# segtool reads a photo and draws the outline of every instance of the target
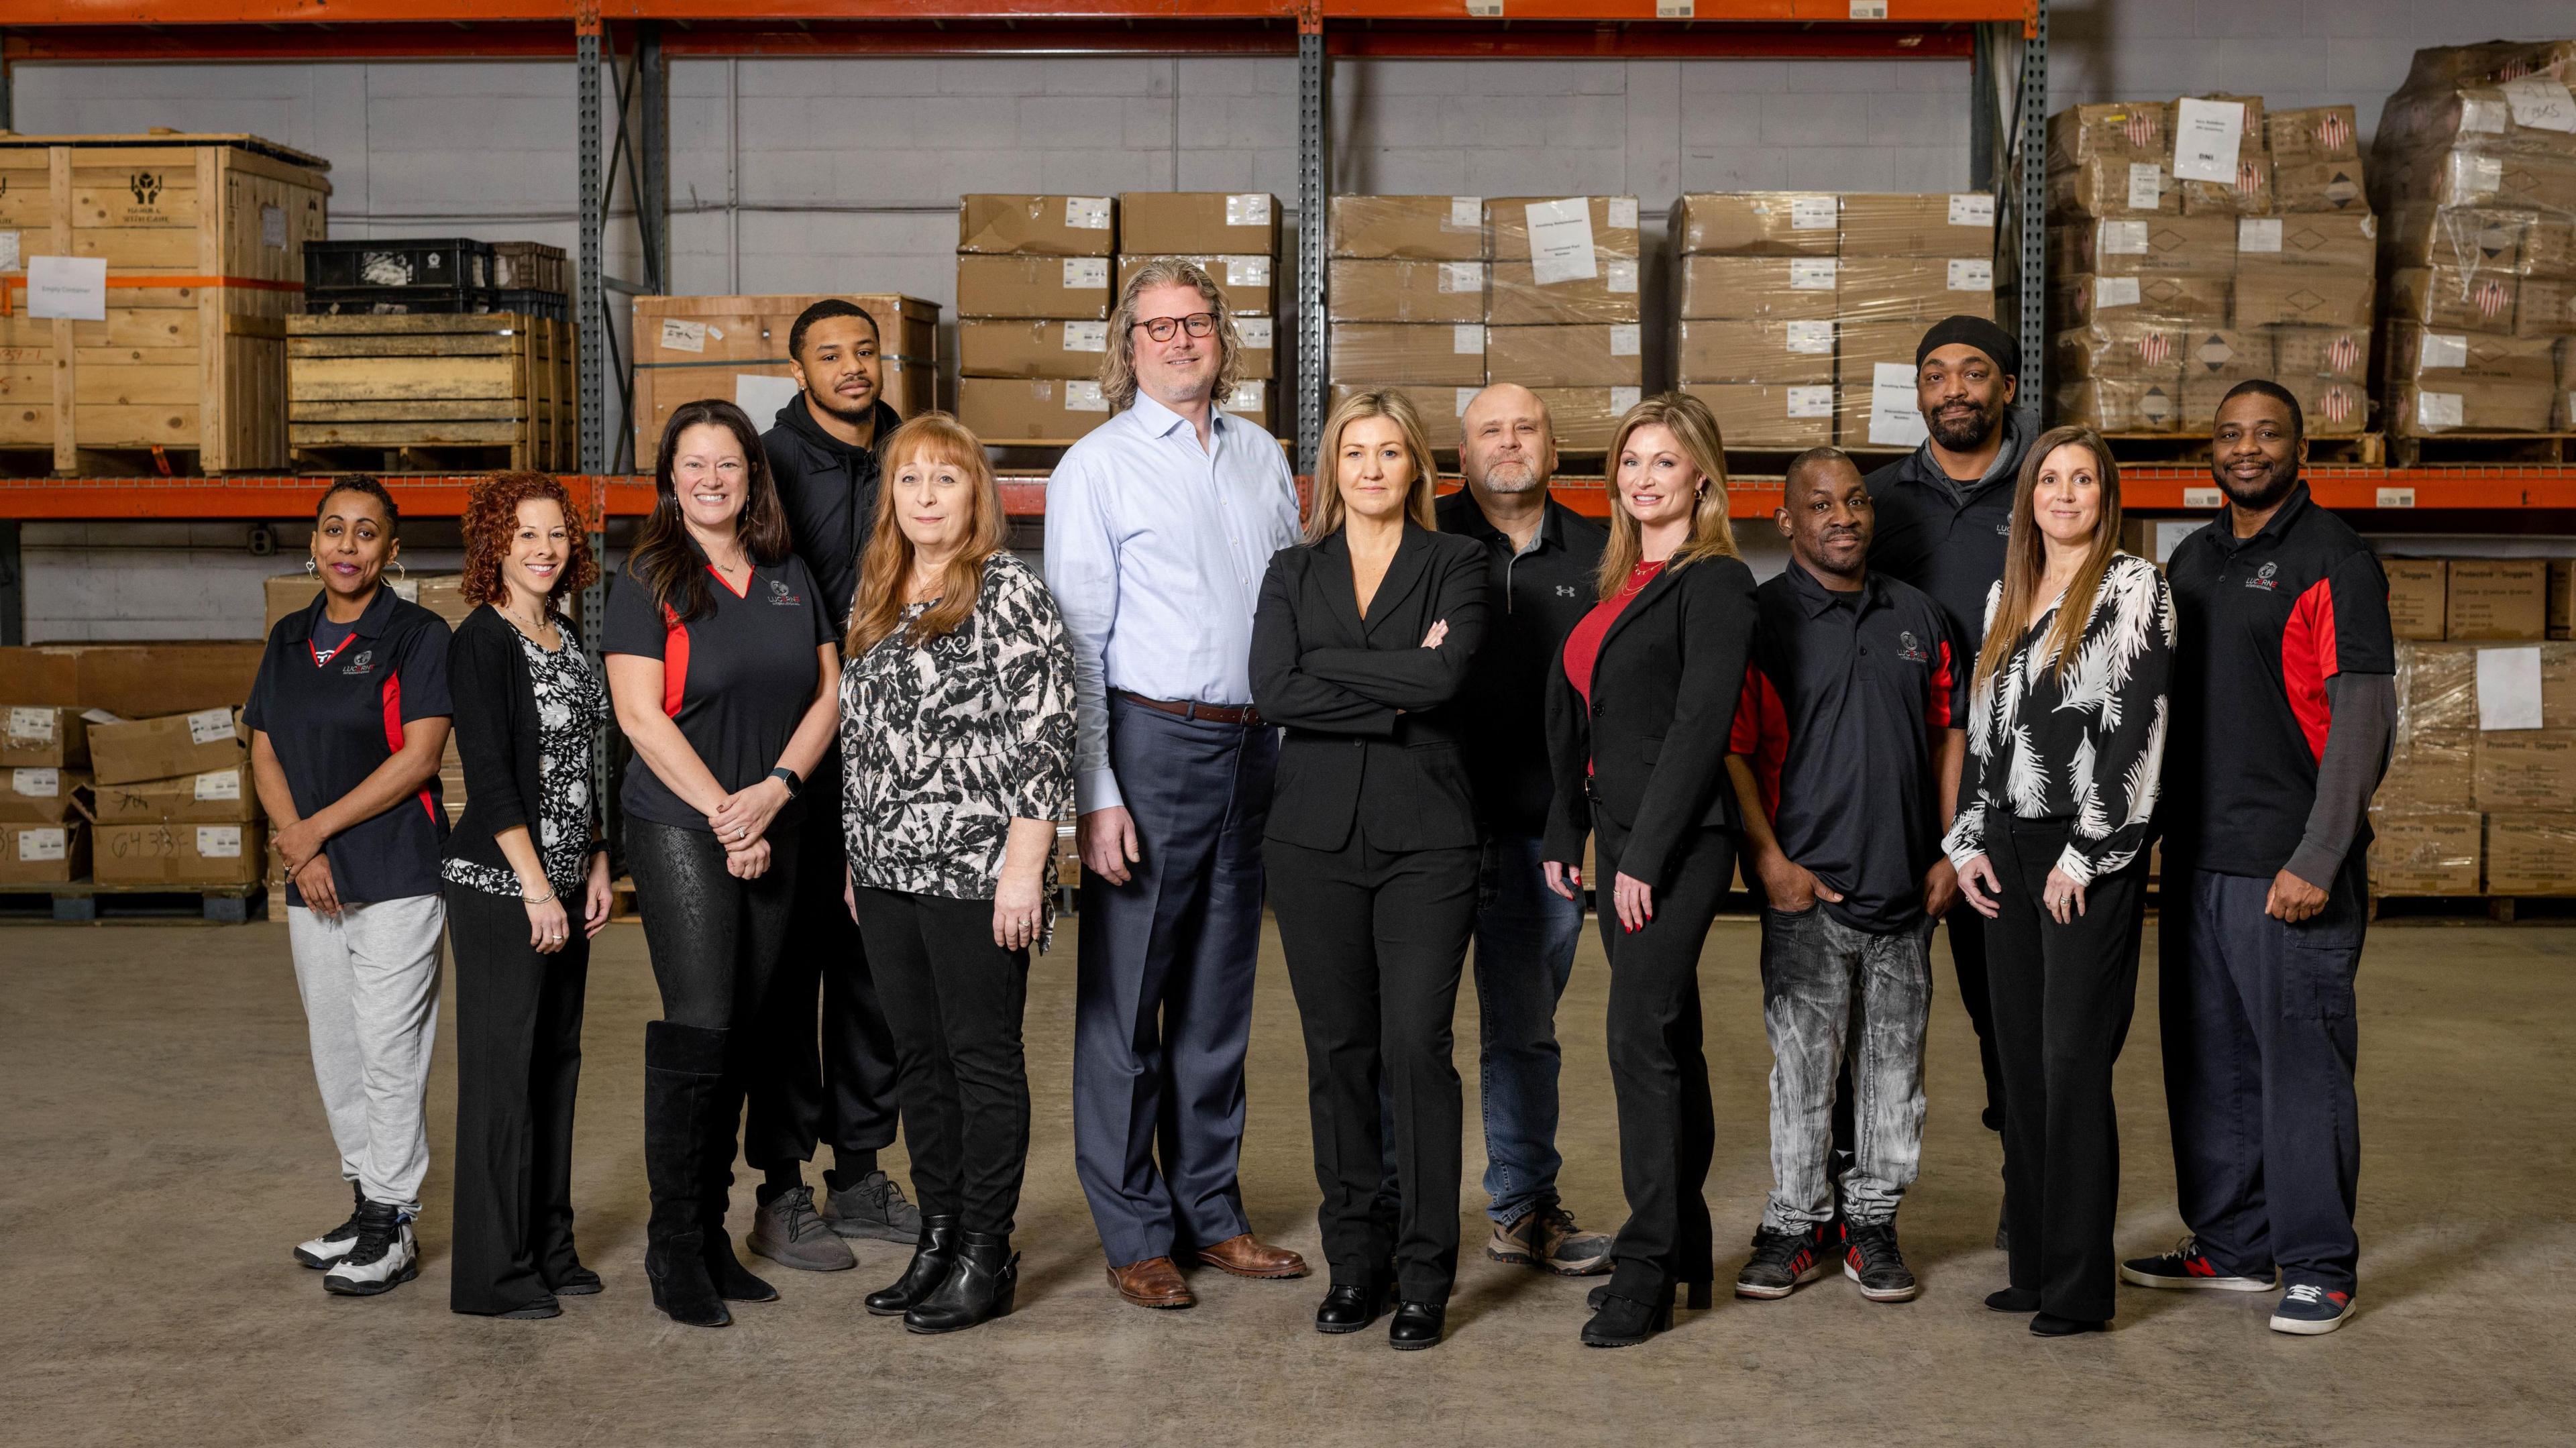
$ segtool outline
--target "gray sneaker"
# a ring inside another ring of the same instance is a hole
[[[885,1172],[877,1170],[849,1188],[828,1192],[821,1214],[831,1232],[845,1238],[868,1238],[910,1245],[919,1242],[922,1214]]]
[[[749,1250],[791,1269],[813,1271],[845,1271],[857,1265],[855,1255],[816,1215],[810,1186],[798,1185],[782,1192],[758,1209],[748,1241]]]
[[[1549,1203],[1529,1212],[1508,1226],[1497,1225],[1486,1248],[1487,1257],[1500,1263],[1537,1267],[1561,1276],[1597,1275],[1611,1270],[1612,1234],[1579,1229],[1570,1214],[1558,1204]]]

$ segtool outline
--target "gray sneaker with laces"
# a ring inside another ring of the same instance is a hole
[[[783,1191],[758,1208],[748,1240],[749,1250],[788,1268],[810,1271],[837,1271],[852,1269],[857,1263],[851,1249],[834,1234],[815,1213],[811,1187],[799,1185]]]
[[[884,1171],[876,1171],[848,1188],[827,1193],[821,1217],[832,1233],[845,1238],[867,1238],[910,1245],[918,1243],[921,1229],[921,1212]]]
[[[1561,1204],[1551,1202],[1534,1209],[1509,1225],[1496,1225],[1485,1252],[1490,1259],[1509,1264],[1535,1267],[1563,1276],[1596,1275],[1610,1271],[1613,1237],[1609,1233],[1582,1231]]]

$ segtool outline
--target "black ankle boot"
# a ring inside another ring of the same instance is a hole
[[[1375,1273],[1365,1285],[1337,1284],[1330,1286],[1315,1315],[1316,1331],[1327,1334],[1347,1334],[1365,1329],[1383,1313],[1393,1293],[1391,1274]]]
[[[1670,1330],[1673,1298],[1668,1294],[1659,1294],[1660,1301],[1652,1304],[1617,1295],[1607,1295],[1593,1317],[1582,1329],[1581,1340],[1586,1347],[1616,1348],[1639,1345],[1658,1333]]]
[[[645,1265],[654,1305],[680,1324],[719,1328],[731,1320],[707,1269],[699,1223],[708,1099],[713,1096],[721,1074],[723,1033],[658,1021],[646,1025],[645,1154],[651,1204]]]
[[[910,1333],[933,1334],[962,1330],[1010,1313],[1014,1304],[1018,1262],[1005,1234],[964,1231],[959,1234],[956,1254],[947,1276],[938,1286],[904,1313],[904,1324]]]
[[[726,1225],[744,1091],[738,1071],[729,1064],[716,1089],[708,1093],[699,1205],[702,1257],[717,1294],[727,1302],[765,1303],[778,1301],[778,1292],[768,1283],[745,1268],[737,1257]],[[707,1032],[723,1041],[731,1032]]]
[[[1400,1301],[1390,1322],[1389,1345],[1396,1350],[1419,1350],[1437,1346],[1443,1338],[1445,1323],[1445,1303]]]
[[[873,1316],[900,1316],[934,1290],[947,1278],[957,1252],[958,1219],[953,1215],[925,1215],[915,1251],[903,1275],[894,1284],[865,1296],[864,1307]]]

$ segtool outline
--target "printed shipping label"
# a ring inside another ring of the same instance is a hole
[[[1950,225],[1988,227],[1993,226],[1995,215],[1995,199],[1990,193],[1954,193],[1949,197],[1947,218]]]
[[[1483,198],[1476,196],[1452,196],[1446,228],[1456,230],[1481,230],[1483,225]]]
[[[1786,347],[1789,352],[1807,355],[1830,354],[1834,349],[1835,327],[1833,322],[1809,320],[1786,322]]]
[[[1483,324],[1454,324],[1453,329],[1453,353],[1460,355],[1482,355],[1485,351],[1485,339]]]
[[[1833,389],[1830,385],[1791,386],[1786,389],[1786,416],[1793,418],[1830,418],[1833,414]]]
[[[1260,380],[1240,381],[1229,395],[1225,405],[1229,410],[1239,412],[1258,412],[1265,406],[1266,384]]]
[[[1872,445],[1920,447],[1929,434],[1919,409],[1915,369],[1907,364],[1881,362],[1873,365],[1870,417],[1868,435]]]
[[[791,377],[762,374],[736,373],[734,377],[734,400],[736,405],[755,421],[772,418],[799,395],[800,389]]]
[[[2144,255],[2148,250],[2149,224],[2142,220],[2113,220],[2100,223],[2098,244],[2100,252],[2107,255]]]
[[[1611,197],[1606,204],[1607,224],[1612,230],[1635,229],[1639,226],[1639,201],[1633,197]]]
[[[2463,424],[2463,395],[2454,393],[2420,391],[2417,395],[2417,425],[2428,428],[2460,428]]]
[[[1635,294],[1639,290],[1638,267],[1634,259],[1607,259],[1604,264],[1607,291],[1613,294]]]
[[[1833,259],[1792,259],[1789,264],[1790,285],[1792,290],[1827,291],[1835,290],[1837,283],[1837,261]]]
[[[1270,282],[1270,260],[1266,257],[1240,257],[1228,259],[1226,266],[1228,285],[1240,287],[1267,287]]]
[[[2468,337],[2464,334],[2425,333],[2422,337],[2419,350],[2419,368],[2424,370],[2465,368],[2468,356]]]
[[[1456,416],[1463,417],[1475,398],[1480,394],[1482,388],[1471,386],[1455,387],[1454,412]]]
[[[2240,220],[2238,246],[2240,253],[2265,254],[2279,254],[2283,249],[2283,222],[2279,217],[2266,218],[2244,218]]]
[[[1839,219],[1839,198],[1833,195],[1813,196],[1802,195],[1791,198],[1791,224],[1793,230],[1829,230],[1837,227]]]
[[[1992,261],[1985,259],[1950,259],[1947,264],[1947,289],[1953,291],[1992,291],[1994,284]]]
[[[1439,290],[1446,294],[1479,293],[1483,290],[1485,279],[1483,262],[1441,262],[1439,272]]]
[[[239,858],[242,852],[242,831],[239,825],[200,825],[195,828],[195,852],[201,857],[211,859],[226,859]]]
[[[1107,323],[1103,321],[1069,321],[1063,324],[1063,350],[1068,351],[1097,353],[1105,352],[1107,343]]]
[[[2095,278],[2095,304],[2099,308],[2139,305],[2141,298],[2141,283],[2138,277],[2116,277],[2103,276]]]
[[[66,857],[69,831],[65,828],[52,827],[20,830],[18,837],[18,859],[25,863],[62,860]]]
[[[2513,124],[2524,128],[2576,134],[2576,97],[2572,97],[2568,85],[2546,75],[2532,75],[2505,82],[2502,87]]]
[[[1642,399],[1642,388],[1633,386],[1614,386],[1610,389],[1612,411],[1623,414],[1637,406]]]
[[[1274,319],[1266,316],[1243,316],[1235,319],[1239,336],[1246,350],[1271,350],[1274,346]],[[1105,323],[1088,324],[1101,327],[1105,338]]]
[[[238,801],[242,796],[242,780],[239,768],[201,773],[194,777],[192,795],[197,802]]]
[[[1637,324],[1614,324],[1609,329],[1609,350],[1613,357],[1641,356],[1641,326]]]
[[[1108,412],[1108,404],[1099,382],[1095,380],[1070,380],[1065,383],[1064,409],[1069,412]]]
[[[2196,180],[2234,186],[2237,179],[2245,125],[2245,107],[2239,102],[2183,98],[2177,103],[2176,138],[2173,173],[2178,180]]]
[[[27,315],[32,318],[102,321],[106,319],[106,260],[102,257],[39,256],[28,258],[26,272]]]
[[[7,736],[12,743],[51,744],[55,738],[55,712],[51,709],[12,706],[8,714]]]
[[[660,349],[703,354],[709,330],[705,324],[678,318],[664,318],[661,324],[659,343]]]
[[[2541,649],[2535,646],[2512,648],[2483,648],[2476,651],[2476,695],[2481,731],[2538,729],[2543,727]]]
[[[0,272],[19,270],[21,265],[20,234],[17,230],[0,230]]]
[[[2162,168],[2159,164],[2134,162],[2129,164],[2129,173],[2127,203],[2132,209],[2153,210],[2160,205]]]
[[[232,714],[228,708],[219,707],[190,713],[185,717],[193,745],[202,746],[234,739],[236,735]]]
[[[1065,225],[1070,229],[1105,230],[1110,227],[1111,201],[1106,197],[1066,197],[1065,202]]]
[[[2460,98],[2459,129],[2463,133],[2501,134],[2508,128],[2508,106],[2487,98],[2463,94]]]
[[[1109,261],[1105,258],[1076,258],[1065,260],[1062,265],[1062,288],[1069,290],[1105,289],[1109,284]]]
[[[1531,202],[1526,205],[1526,219],[1534,282],[1542,285],[1592,279],[1598,275],[1588,200],[1577,197],[1562,200]]]
[[[262,205],[260,209],[261,232],[263,245],[270,248],[283,250],[287,244],[287,232],[286,213],[282,207],[271,205]]]
[[[60,790],[59,772],[52,768],[33,768],[22,767],[11,770],[11,789],[13,793],[30,798],[54,798],[59,796]]]
[[[1271,220],[1271,197],[1265,193],[1229,194],[1226,201],[1226,225],[1231,226],[1268,226]]]

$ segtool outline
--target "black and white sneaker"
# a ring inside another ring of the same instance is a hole
[[[2126,1283],[2143,1287],[2185,1290],[2215,1290],[2249,1292],[2270,1290],[2276,1284],[2271,1277],[2256,1278],[2225,1273],[2198,1249],[2195,1236],[2186,1234],[2172,1251],[2155,1256],[2126,1260],[2118,1273]]]
[[[346,1221],[322,1235],[299,1244],[294,1250],[294,1260],[309,1268],[326,1269],[346,1255],[354,1246],[359,1232],[361,1216],[366,1203],[362,1186],[352,1182],[353,1212]]]
[[[2354,1311],[2354,1294],[2331,1290],[2315,1284],[2297,1284],[2289,1287],[2269,1320],[2268,1326],[2274,1331],[2296,1335],[2323,1335],[2337,1330]]]
[[[418,1252],[409,1219],[396,1206],[368,1201],[363,1204],[358,1215],[359,1229],[353,1247],[328,1270],[322,1285],[331,1294],[365,1296],[381,1294],[417,1276]]]
[[[1914,1300],[1920,1293],[1920,1284],[1903,1259],[1893,1225],[1864,1225],[1845,1222],[1843,1274],[1857,1284],[1864,1298],[1874,1302],[1902,1302]]]

